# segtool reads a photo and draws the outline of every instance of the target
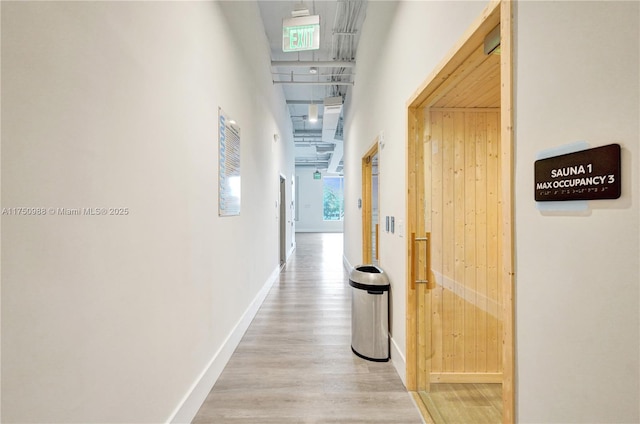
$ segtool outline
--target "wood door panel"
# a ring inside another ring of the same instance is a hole
[[[502,333],[500,288],[498,278],[500,250],[499,242],[500,214],[499,184],[499,110],[434,110],[425,114],[429,131],[425,145],[425,193],[429,193],[425,201],[425,227],[431,234],[431,268],[437,284],[435,289],[424,293],[430,320],[430,339],[427,343],[431,354],[427,359],[430,374],[450,373],[476,375],[486,373],[501,373],[502,355],[500,339]]]

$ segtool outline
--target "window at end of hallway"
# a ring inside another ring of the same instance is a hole
[[[343,176],[325,176],[323,179],[323,219],[326,221],[339,221],[344,219],[344,191]]]

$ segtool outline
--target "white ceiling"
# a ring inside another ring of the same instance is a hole
[[[366,0],[315,0],[302,2],[293,0],[285,1],[265,1],[258,1],[266,33],[270,43],[272,64],[272,78],[275,84],[281,84],[289,109],[294,131],[296,166],[309,166],[332,173],[342,173],[342,109],[336,106],[325,112],[323,105],[324,98],[335,97],[334,102],[342,103],[350,93],[349,89],[355,81],[355,55],[366,8]],[[320,15],[320,46],[319,50],[286,53],[282,51],[283,19],[292,17],[292,11],[307,8],[310,15]],[[308,121],[309,103],[318,104],[318,121],[314,123]],[[315,62],[318,71],[316,75],[310,74],[311,62]],[[285,61],[298,63],[280,63]]]

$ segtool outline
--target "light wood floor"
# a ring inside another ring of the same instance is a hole
[[[297,249],[276,282],[231,359],[195,418],[193,423],[423,423],[419,412],[391,364],[366,361],[353,354],[350,348],[350,287],[342,263],[342,234],[321,234],[299,233],[296,237]]]
[[[471,383],[463,384],[440,383],[432,384],[429,393],[421,392],[419,394],[426,406],[435,424],[498,424],[502,422],[502,393],[500,384],[475,384]]]

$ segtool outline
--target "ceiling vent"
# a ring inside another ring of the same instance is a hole
[[[327,113],[340,113],[342,109],[342,98],[343,97],[340,96],[336,97],[328,97],[324,99],[324,112]]]
[[[333,152],[335,148],[335,145],[330,143],[325,143],[327,144],[317,145],[316,146],[316,152],[318,153]]]

